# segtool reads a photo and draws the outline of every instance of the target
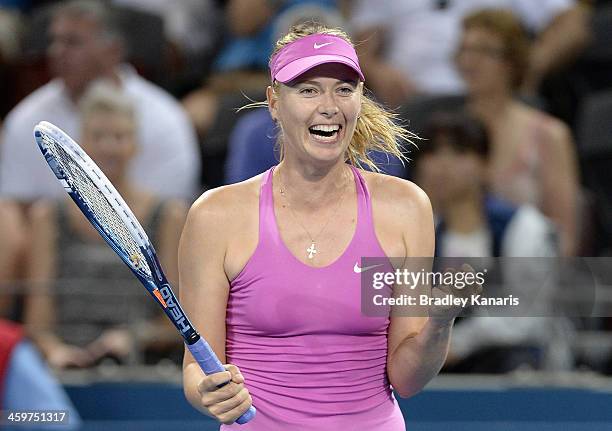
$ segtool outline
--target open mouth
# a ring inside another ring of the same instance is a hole
[[[343,126],[335,124],[337,125],[316,125],[309,127],[309,132],[315,139],[325,141],[332,141],[336,139],[340,132]]]

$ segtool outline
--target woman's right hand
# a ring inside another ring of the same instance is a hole
[[[208,375],[201,380],[197,387],[200,397],[200,401],[203,407],[209,412],[210,416],[216,419],[223,424],[230,424],[236,421],[243,413],[247,411],[252,404],[252,398],[244,384],[245,380],[237,366],[230,364],[223,365],[227,371]]]

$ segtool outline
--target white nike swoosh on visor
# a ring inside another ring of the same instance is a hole
[[[378,264],[365,267],[361,268],[362,267],[359,267],[358,263],[355,263],[354,270],[355,273],[361,273],[374,268],[382,266],[384,264]]]
[[[314,43],[314,49],[317,50],[325,46],[332,44],[334,42],[329,42],[321,44]]]

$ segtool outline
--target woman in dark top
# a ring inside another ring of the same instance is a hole
[[[26,321],[32,328],[39,345],[52,365],[60,368],[70,366],[83,367],[92,365],[102,357],[110,356],[125,360],[154,341],[156,345],[166,333],[171,341],[176,339],[169,327],[156,311],[129,270],[101,238],[74,204],[67,199],[62,202],[50,204],[46,202],[36,203],[30,211],[33,226],[29,275],[34,290],[26,302]],[[177,248],[186,210],[182,202],[165,201],[134,186],[127,175],[129,163],[136,151],[136,120],[131,101],[112,84],[101,82],[93,85],[81,101],[82,117],[81,145],[107,176],[124,198],[157,246],[160,257],[169,279],[175,281],[177,277]],[[156,340],[147,339],[146,334],[155,333]],[[145,329],[144,325],[156,325],[155,329]]]

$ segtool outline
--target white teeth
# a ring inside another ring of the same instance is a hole
[[[333,135],[329,137],[318,135],[310,135],[312,136],[314,140],[322,142],[332,142],[336,141],[338,135],[336,134]]]
[[[339,130],[341,126],[337,125],[315,125],[310,127],[312,128],[310,129],[326,132],[335,132]]]

